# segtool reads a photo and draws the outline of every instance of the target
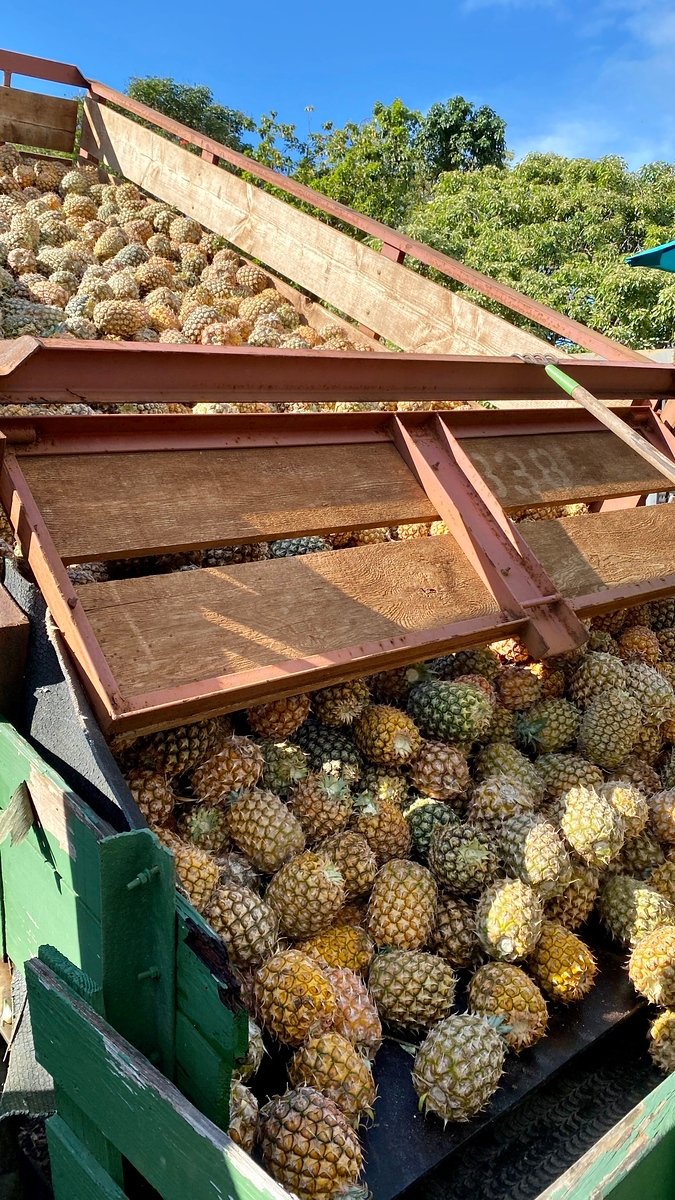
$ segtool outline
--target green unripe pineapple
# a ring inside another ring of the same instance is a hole
[[[490,724],[493,707],[483,692],[474,686],[429,680],[414,687],[408,699],[408,712],[426,737],[457,743],[468,746],[482,735]]]
[[[418,1050],[413,1070],[413,1083],[420,1100],[420,1106],[435,1113],[445,1121],[466,1122],[482,1110],[497,1089],[503,1071],[505,1052],[505,1043],[497,1030],[482,1016],[470,1014],[448,1016],[434,1027]]]
[[[647,883],[624,875],[617,874],[607,877],[600,891],[598,909],[600,916],[613,938],[625,945],[634,945],[658,926],[675,922],[675,910],[669,901]]]

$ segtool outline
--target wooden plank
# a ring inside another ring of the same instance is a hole
[[[322,654],[366,641],[377,641],[499,611],[484,585],[480,583],[453,538],[449,536],[390,543],[237,566],[87,585],[79,590],[80,599],[103,650],[127,695]]]
[[[483,354],[535,353],[550,349],[550,344],[425,278],[219,167],[209,163],[111,109],[89,99],[85,103],[83,146],[101,157],[114,169],[152,194],[178,207],[252,256],[405,350]]]
[[[100,921],[100,892],[98,866],[98,842],[111,831],[68,788],[6,720],[0,718],[0,809],[6,808],[13,794],[22,782],[27,782],[39,822],[17,846],[5,841],[0,847],[2,866],[7,953],[18,966],[36,954],[41,944],[51,943],[97,982],[101,982]]]
[[[58,151],[73,152],[78,114],[77,101],[44,94],[30,92],[9,87],[0,86],[0,139],[8,142]]]
[[[26,457],[21,460],[28,483],[61,557],[68,562],[264,540],[337,530],[434,520],[438,514],[392,445],[334,445],[109,454]]]
[[[550,521],[519,524],[518,529],[564,595],[571,597],[599,593],[608,588],[626,587],[644,580],[656,580],[675,573],[675,505],[665,504],[630,509],[593,513]]]
[[[52,1184],[55,1200],[71,1200],[74,1196],[79,1200],[126,1200],[126,1193],[119,1187],[82,1142],[59,1115],[49,1118],[46,1126],[49,1150]]]
[[[503,506],[509,508],[579,502],[592,502],[612,497],[653,492],[669,486],[666,479],[656,470],[647,466],[633,450],[608,432],[564,433],[526,434],[501,438],[468,438],[462,440],[462,447],[490,486]]]
[[[675,1190],[675,1075],[670,1075],[650,1093],[557,1180],[538,1196],[537,1200],[602,1200],[606,1197],[616,1200],[637,1200],[640,1196],[648,1200],[671,1200]],[[649,1171],[649,1185],[644,1187],[646,1170],[658,1155],[658,1171]]]
[[[288,1193],[272,1181],[260,1167],[190,1103],[184,1096],[106,1023],[64,987],[46,966],[34,960],[26,970],[37,1058],[63,1087],[88,1112],[108,1138],[165,1200],[185,1200],[185,1195],[200,1197],[236,1196],[238,1200],[289,1200]]]
[[[0,712],[11,717],[19,706],[21,686],[24,673],[28,646],[29,622],[25,615],[4,588],[0,584]]]

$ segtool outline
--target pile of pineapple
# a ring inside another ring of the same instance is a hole
[[[68,166],[54,159],[27,160],[12,145],[0,145],[0,338],[27,334],[44,337],[222,345],[243,345],[295,348],[354,349],[354,343],[338,325],[327,323],[321,334],[308,325],[261,268],[243,260],[224,240],[128,182],[104,182],[94,165]]]
[[[511,1056],[531,1047],[546,1034],[550,1006],[577,1003],[594,987],[598,969],[588,936],[598,918],[627,960],[628,973],[638,992],[664,1009],[651,1026],[651,1054],[666,1071],[675,1065],[675,598],[595,618],[585,647],[557,659],[534,663],[521,643],[512,639],[256,707],[239,714],[112,744],[133,795],[153,830],[174,851],[179,884],[225,942],[251,1016],[250,1048],[231,1089],[231,1134],[240,1145],[257,1153],[274,1178],[301,1198],[337,1195],[358,1182],[364,1165],[358,1127],[376,1113],[376,1055],[385,1034],[414,1043],[410,1077],[423,1109],[444,1121],[468,1121],[491,1100]],[[285,1093],[259,1104],[249,1084],[263,1056],[263,1033],[269,1043],[292,1048]],[[467,1001],[458,1005],[459,982]]]

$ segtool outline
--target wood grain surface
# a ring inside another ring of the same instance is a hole
[[[0,141],[4,141],[59,151],[73,152],[78,110],[77,101],[1,86],[0,91]]]

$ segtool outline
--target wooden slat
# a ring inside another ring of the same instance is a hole
[[[219,167],[209,163],[116,112],[90,99],[86,100],[83,145],[129,179],[193,217],[249,254],[405,350],[482,354],[538,353],[551,345],[419,275]]]
[[[22,462],[29,485],[61,556],[70,562],[178,549],[240,543],[335,530],[434,520],[438,514],[392,445],[335,445],[249,448],[244,449],[27,457]]]
[[[91,1009],[69,991],[43,963],[33,960],[26,971],[36,1053],[39,1061],[92,1118],[109,1141],[116,1146],[164,1200],[185,1200],[186,1195],[202,1200],[237,1196],[238,1200],[289,1200],[288,1193],[274,1182],[256,1163],[205,1117],[155,1068]]]
[[[451,536],[384,544],[245,565],[88,585],[78,593],[108,661],[115,668],[126,696],[326,653],[334,650],[499,612]]]
[[[8,142],[58,151],[73,152],[78,114],[77,101],[3,86],[0,89],[0,139]]]
[[[655,492],[671,486],[665,478],[610,432],[557,433],[553,436],[546,434],[513,436],[506,438],[472,438],[461,441],[463,447],[505,508],[578,502],[590,502],[618,496]]]
[[[27,618],[2,585],[0,585],[0,712],[11,717],[19,709],[21,698],[21,687],[28,648],[29,622]]]
[[[544,522],[522,523],[518,528],[552,577],[563,594],[570,597],[582,596],[647,580],[655,580],[675,573],[675,505],[666,504],[596,513]]]

